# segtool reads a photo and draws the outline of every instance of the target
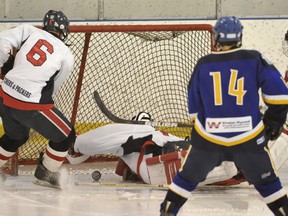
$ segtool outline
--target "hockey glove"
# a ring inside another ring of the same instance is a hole
[[[10,53],[9,52],[9,57],[7,61],[3,64],[1,71],[2,76],[4,76],[12,69],[14,65],[15,57]]]
[[[162,154],[162,147],[161,147],[157,145],[153,142],[155,144],[151,145],[147,145],[145,148],[144,154],[146,155],[147,154],[151,154],[154,156],[152,157],[158,156]]]
[[[164,154],[174,152],[185,150],[189,150],[187,149],[189,148],[191,144],[190,141],[171,141],[167,142],[163,147],[163,151],[162,154]]]
[[[265,124],[265,129],[267,137],[271,140],[275,140],[281,135],[283,127],[283,125],[279,124],[277,121],[270,119],[266,113],[267,113],[266,111],[263,118],[264,126]]]

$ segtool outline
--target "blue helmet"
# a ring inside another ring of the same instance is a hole
[[[217,21],[214,27],[214,32],[215,36],[216,44],[219,43],[236,42],[240,42],[241,44],[242,37],[242,33],[243,27],[240,21],[237,17],[233,16],[226,16],[224,17],[220,17]]]
[[[69,22],[67,18],[62,11],[59,11],[49,10],[45,15],[43,19],[43,29],[47,31],[50,31],[60,33],[59,38],[64,41],[67,37],[68,36],[68,32]]]

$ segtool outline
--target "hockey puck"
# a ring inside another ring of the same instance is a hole
[[[96,172],[95,170],[92,174],[92,178],[94,181],[98,181],[101,177],[101,173],[100,172],[96,170]]]

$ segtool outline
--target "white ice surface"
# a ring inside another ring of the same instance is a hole
[[[64,165],[69,174],[69,180],[64,189],[60,190],[38,186],[32,183],[34,179],[33,174],[35,166],[21,166],[17,177],[8,176],[6,180],[0,187],[0,216],[104,216],[108,216],[112,215],[123,216],[150,216],[159,215],[159,205],[163,201],[166,191],[146,188],[110,187],[84,186],[74,186],[75,181],[79,181],[92,182],[91,173],[95,170],[100,170],[102,173],[102,181],[121,182],[121,178],[114,174],[113,169],[115,166],[115,162],[108,162],[104,163],[96,162],[98,163],[82,164],[81,167]],[[274,215],[268,209],[256,191],[245,184],[244,188],[214,189],[200,188],[192,193],[188,201],[180,211],[178,216],[270,216]],[[286,163],[279,173],[283,183],[287,191],[288,181],[287,175],[288,167]]]

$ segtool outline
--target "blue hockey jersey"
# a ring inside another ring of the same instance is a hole
[[[195,128],[200,135],[213,143],[225,146],[232,146],[240,144],[253,138],[263,131],[264,127],[259,109],[259,101],[260,103],[259,93],[261,93],[264,102],[268,105],[288,105],[288,90],[279,71],[257,51],[253,50],[234,49],[232,50],[212,53],[199,59],[195,67],[188,86],[188,110],[192,118],[195,118]]]

